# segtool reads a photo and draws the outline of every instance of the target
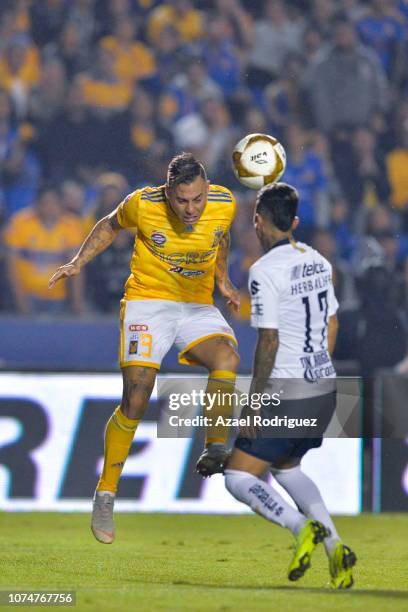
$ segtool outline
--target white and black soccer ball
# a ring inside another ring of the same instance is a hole
[[[265,134],[258,134],[254,133],[246,136],[238,142],[233,151],[233,167],[234,173],[239,182],[245,186],[252,189],[259,189],[268,184],[278,181],[284,172],[286,165],[286,153],[284,148],[278,140],[272,136]]]

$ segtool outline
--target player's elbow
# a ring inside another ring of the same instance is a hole
[[[333,355],[336,343],[339,326],[338,319],[336,315],[332,315],[329,319],[328,326],[328,348],[330,355]]]
[[[334,333],[336,336],[339,328],[339,323],[337,315],[331,315],[329,319],[329,332]]]

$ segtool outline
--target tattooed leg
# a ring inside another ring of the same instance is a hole
[[[131,366],[123,369],[123,396],[121,404],[116,409],[108,421],[105,432],[105,446],[103,470],[96,489],[102,496],[99,500],[95,498],[92,527],[96,538],[102,541],[113,541],[114,533],[112,508],[109,494],[107,500],[109,512],[107,522],[103,519],[104,513],[101,509],[101,505],[107,493],[114,495],[117,490],[119,479],[130,449],[136,430],[147,407],[154,384],[157,370],[147,367]]]
[[[123,414],[130,419],[141,419],[147,407],[155,382],[157,370],[151,367],[133,366],[122,368],[123,384],[123,392],[121,405],[120,407]]]

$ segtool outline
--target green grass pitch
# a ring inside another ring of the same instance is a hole
[[[294,584],[287,581],[286,570],[291,557],[292,537],[289,532],[271,524],[256,516],[226,516],[143,514],[117,514],[117,540],[112,546],[96,543],[89,529],[89,516],[84,514],[52,514],[48,513],[18,514],[1,513],[0,589],[77,590],[76,610],[155,611],[243,611],[271,610],[296,612],[366,610],[385,611],[408,610],[408,556],[407,549],[408,515],[363,515],[356,517],[338,517],[336,522],[345,542],[354,548],[358,556],[358,564],[355,571],[355,589],[345,592],[333,592],[328,589],[328,570],[323,548],[316,549],[311,568],[302,580]]]

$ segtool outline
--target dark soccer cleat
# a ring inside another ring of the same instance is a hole
[[[230,451],[226,448],[224,444],[216,443],[212,443],[205,448],[198,460],[196,466],[196,470],[202,477],[209,477],[217,473],[223,473],[230,455]]]
[[[296,581],[300,579],[311,566],[311,556],[316,546],[324,540],[324,538],[329,536],[330,532],[320,521],[308,520],[300,532],[297,537],[296,549],[291,563],[288,570],[288,578],[292,581]]]
[[[352,572],[352,568],[356,565],[357,558],[354,552],[347,546],[340,542],[338,542],[329,561],[329,567],[331,578],[330,585],[332,589],[348,589],[352,587],[354,583]]]

